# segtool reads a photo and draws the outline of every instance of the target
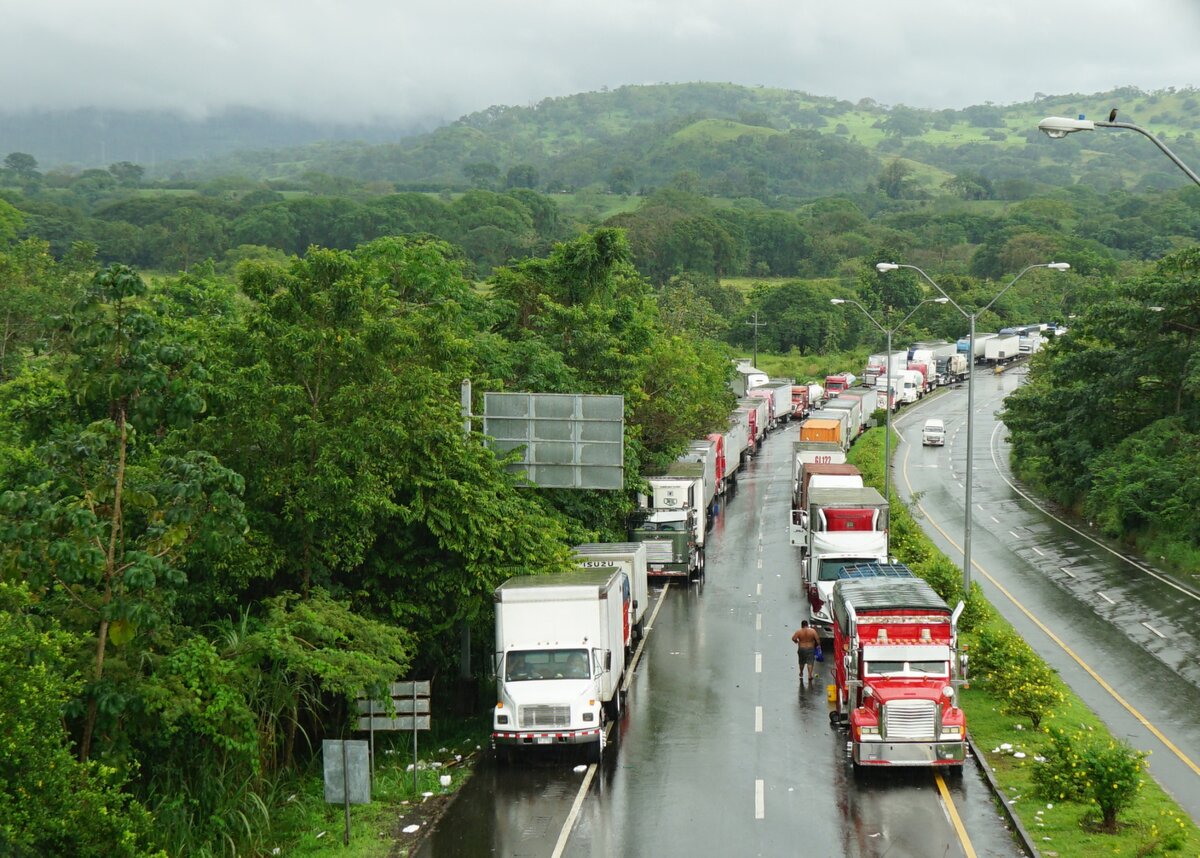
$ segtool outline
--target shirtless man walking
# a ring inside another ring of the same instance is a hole
[[[818,632],[810,626],[808,621],[802,621],[800,629],[796,630],[792,637],[792,641],[796,644],[798,651],[799,668],[801,681],[803,683],[806,665],[809,682],[812,682],[814,677],[815,657],[815,652],[820,642],[820,638]]]

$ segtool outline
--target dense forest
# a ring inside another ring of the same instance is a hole
[[[982,307],[1027,264],[1070,262],[1068,275],[1024,277],[979,322],[981,329],[1046,320],[1071,328],[1042,353],[1006,412],[1018,473],[1116,538],[1134,541],[1182,571],[1196,571],[1200,369],[1192,344],[1200,328],[1200,190],[1165,174],[1150,143],[1097,133],[1083,145],[1027,133],[1042,114],[1071,112],[1079,97],[1043,98],[1031,106],[928,112],[720,85],[631,87],[472,115],[434,133],[381,147],[330,144],[288,154],[301,169],[281,169],[281,152],[248,153],[164,178],[129,160],[90,170],[44,169],[30,152],[9,152],[0,171],[0,689],[9,745],[0,779],[0,853],[20,855],[236,854],[266,844],[271,814],[327,735],[340,735],[354,693],[402,677],[456,677],[464,628],[489,624],[492,588],[510,575],[566,568],[572,543],[622,539],[641,475],[670,462],[689,440],[721,427],[732,405],[729,358],[756,348],[779,358],[879,351],[879,333],[866,317],[831,305],[830,297],[852,297],[881,317],[898,318],[927,296],[922,280],[902,270],[881,282],[872,265],[886,259],[921,266],[963,307]],[[566,492],[525,486],[458,415],[461,379],[476,389],[623,394],[626,403],[625,492]],[[1103,94],[1160,117],[1185,158],[1195,152],[1192,92]],[[932,307],[902,337],[960,337],[964,320],[953,308]],[[481,664],[487,635],[472,637]]]

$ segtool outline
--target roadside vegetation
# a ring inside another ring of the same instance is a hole
[[[1146,754],[1116,738],[985,599],[978,583],[972,581],[972,594],[959,625],[969,656],[969,686],[960,693],[971,739],[998,783],[1012,813],[1017,816],[1042,855],[1182,856],[1200,853],[1200,829],[1145,771]],[[907,507],[895,494],[891,496],[892,553],[930,583],[951,606],[963,597],[961,571],[922,531]],[[863,473],[864,481],[882,491],[884,429],[870,429],[852,448],[849,458]]]
[[[0,756],[0,853],[227,856],[307,840],[331,811],[315,803],[312,780],[322,738],[346,735],[355,694],[400,678],[432,678],[437,701],[459,699],[458,655],[470,629],[474,665],[485,663],[493,588],[509,576],[565,569],[570,544],[623,540],[641,474],[669,464],[691,440],[723,427],[732,406],[730,357],[754,354],[772,376],[808,380],[860,366],[884,339],[862,312],[829,301],[852,298],[881,320],[897,320],[929,294],[906,270],[880,281],[876,261],[923,265],[960,305],[981,306],[1023,265],[1064,259],[1072,271],[1051,281],[1028,276],[979,320],[982,331],[1017,322],[1064,321],[1075,330],[1042,354],[1007,412],[1021,477],[1182,574],[1200,567],[1195,334],[1200,328],[1200,191],[1157,176],[1133,143],[1096,134],[1087,156],[1026,129],[1081,97],[1050,98],[1015,108],[933,112],[726,86],[630,87],[480,114],[406,144],[243,156],[167,179],[126,161],[91,170],[43,169],[29,153],[9,152],[0,169],[0,606],[0,735],[13,737]],[[622,394],[626,409],[624,492],[529,490],[458,413],[461,380],[486,390]],[[1183,120],[1194,92],[1117,92],[1124,109],[1154,111],[1185,158],[1195,150]],[[951,599],[957,573],[899,513],[892,527],[897,551]],[[962,336],[963,320],[954,308],[927,306],[896,341]],[[403,801],[403,779],[383,765],[380,796]],[[487,161],[461,145],[484,137],[498,143]],[[967,621],[982,628],[986,610],[972,593]],[[854,455],[879,448],[871,434]]]

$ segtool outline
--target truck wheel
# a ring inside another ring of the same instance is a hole
[[[606,705],[606,712],[609,721],[616,722],[620,720],[623,701],[623,692],[618,688],[614,693],[613,697]]]
[[[584,754],[586,762],[590,764],[599,764],[601,761],[602,750],[601,752],[602,740],[598,740],[585,746],[585,750]]]

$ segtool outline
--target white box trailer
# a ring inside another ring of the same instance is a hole
[[[792,395],[793,379],[777,379],[773,378],[761,387],[773,390],[775,422],[776,426],[789,422],[794,411],[794,403]]]
[[[623,542],[619,543],[590,543],[574,546],[572,550],[578,567],[585,569],[617,570],[622,572],[629,578],[632,595],[626,641],[627,657],[631,656],[635,644],[642,639],[644,632],[644,619],[649,603],[647,553],[646,544],[639,542]]]
[[[852,422],[852,415],[848,409],[831,409],[827,407],[811,413],[808,420],[835,420],[839,421],[840,443],[843,449],[848,449],[856,435],[856,428]]]
[[[849,415],[851,440],[857,438],[864,428],[864,420],[862,414],[862,404],[861,399],[854,397],[846,397],[844,391],[835,399],[828,402],[825,407],[824,411],[846,411]]]
[[[975,336],[973,357],[967,357],[973,363],[977,363],[984,357],[987,341],[998,336],[996,333],[986,333],[976,332]],[[960,338],[957,342],[957,347],[960,354],[967,355],[971,352],[970,344],[970,336]]]
[[[989,363],[998,364],[1007,363],[1020,356],[1020,337],[1016,335],[998,335],[985,341],[984,360]]]
[[[731,482],[735,480],[737,472],[747,455],[750,439],[749,411],[738,408],[730,415],[728,427],[725,432],[725,443],[727,479]]]
[[[830,601],[838,569],[849,563],[887,563],[889,515],[888,503],[874,487],[858,488],[810,488],[807,499],[807,541],[804,566],[804,582],[810,605],[810,613],[817,630],[827,637],[832,633],[832,619]]]
[[[588,758],[598,762],[604,745],[605,719],[619,719],[624,702],[620,687],[624,675],[623,636],[631,596],[629,580],[622,571],[602,569],[510,578],[495,590],[495,667],[497,683],[497,702],[493,712],[492,744],[502,758],[510,757],[515,750],[570,745],[585,745]]]
[[[717,445],[715,441],[707,438],[690,442],[688,449],[676,459],[676,463],[689,463],[701,465],[703,469],[702,476],[704,483],[703,495],[706,508],[706,514],[711,516],[714,511],[718,487]],[[678,473],[673,466],[668,470],[668,474]]]
[[[799,482],[803,467],[807,464],[844,464],[846,460],[846,451],[836,443],[821,441],[793,441],[792,481],[792,493],[794,498],[799,487]]]
[[[706,498],[703,465],[699,463],[674,462],[670,467],[667,475],[647,477],[651,490],[650,496],[638,495],[639,506],[651,509],[652,515],[646,520],[661,524],[670,521],[690,521],[693,532],[693,539],[701,554],[710,520],[707,510],[712,498]],[[695,515],[687,516],[679,514],[691,511]],[[652,513],[661,513],[670,514],[658,517]]]
[[[765,384],[768,380],[768,374],[752,366],[750,359],[740,358],[734,360],[734,375],[731,385],[736,395],[740,397],[746,396],[751,388]]]
[[[923,341],[915,343],[910,350],[910,354],[916,350],[927,350],[931,352],[935,358],[943,358],[957,353],[957,344],[942,340],[936,341]]]
[[[753,412],[751,419],[751,425],[753,429],[753,433],[749,447],[752,454],[756,452],[760,444],[765,437],[768,429],[769,417],[769,403],[763,397],[745,397],[737,400],[738,407]]]

